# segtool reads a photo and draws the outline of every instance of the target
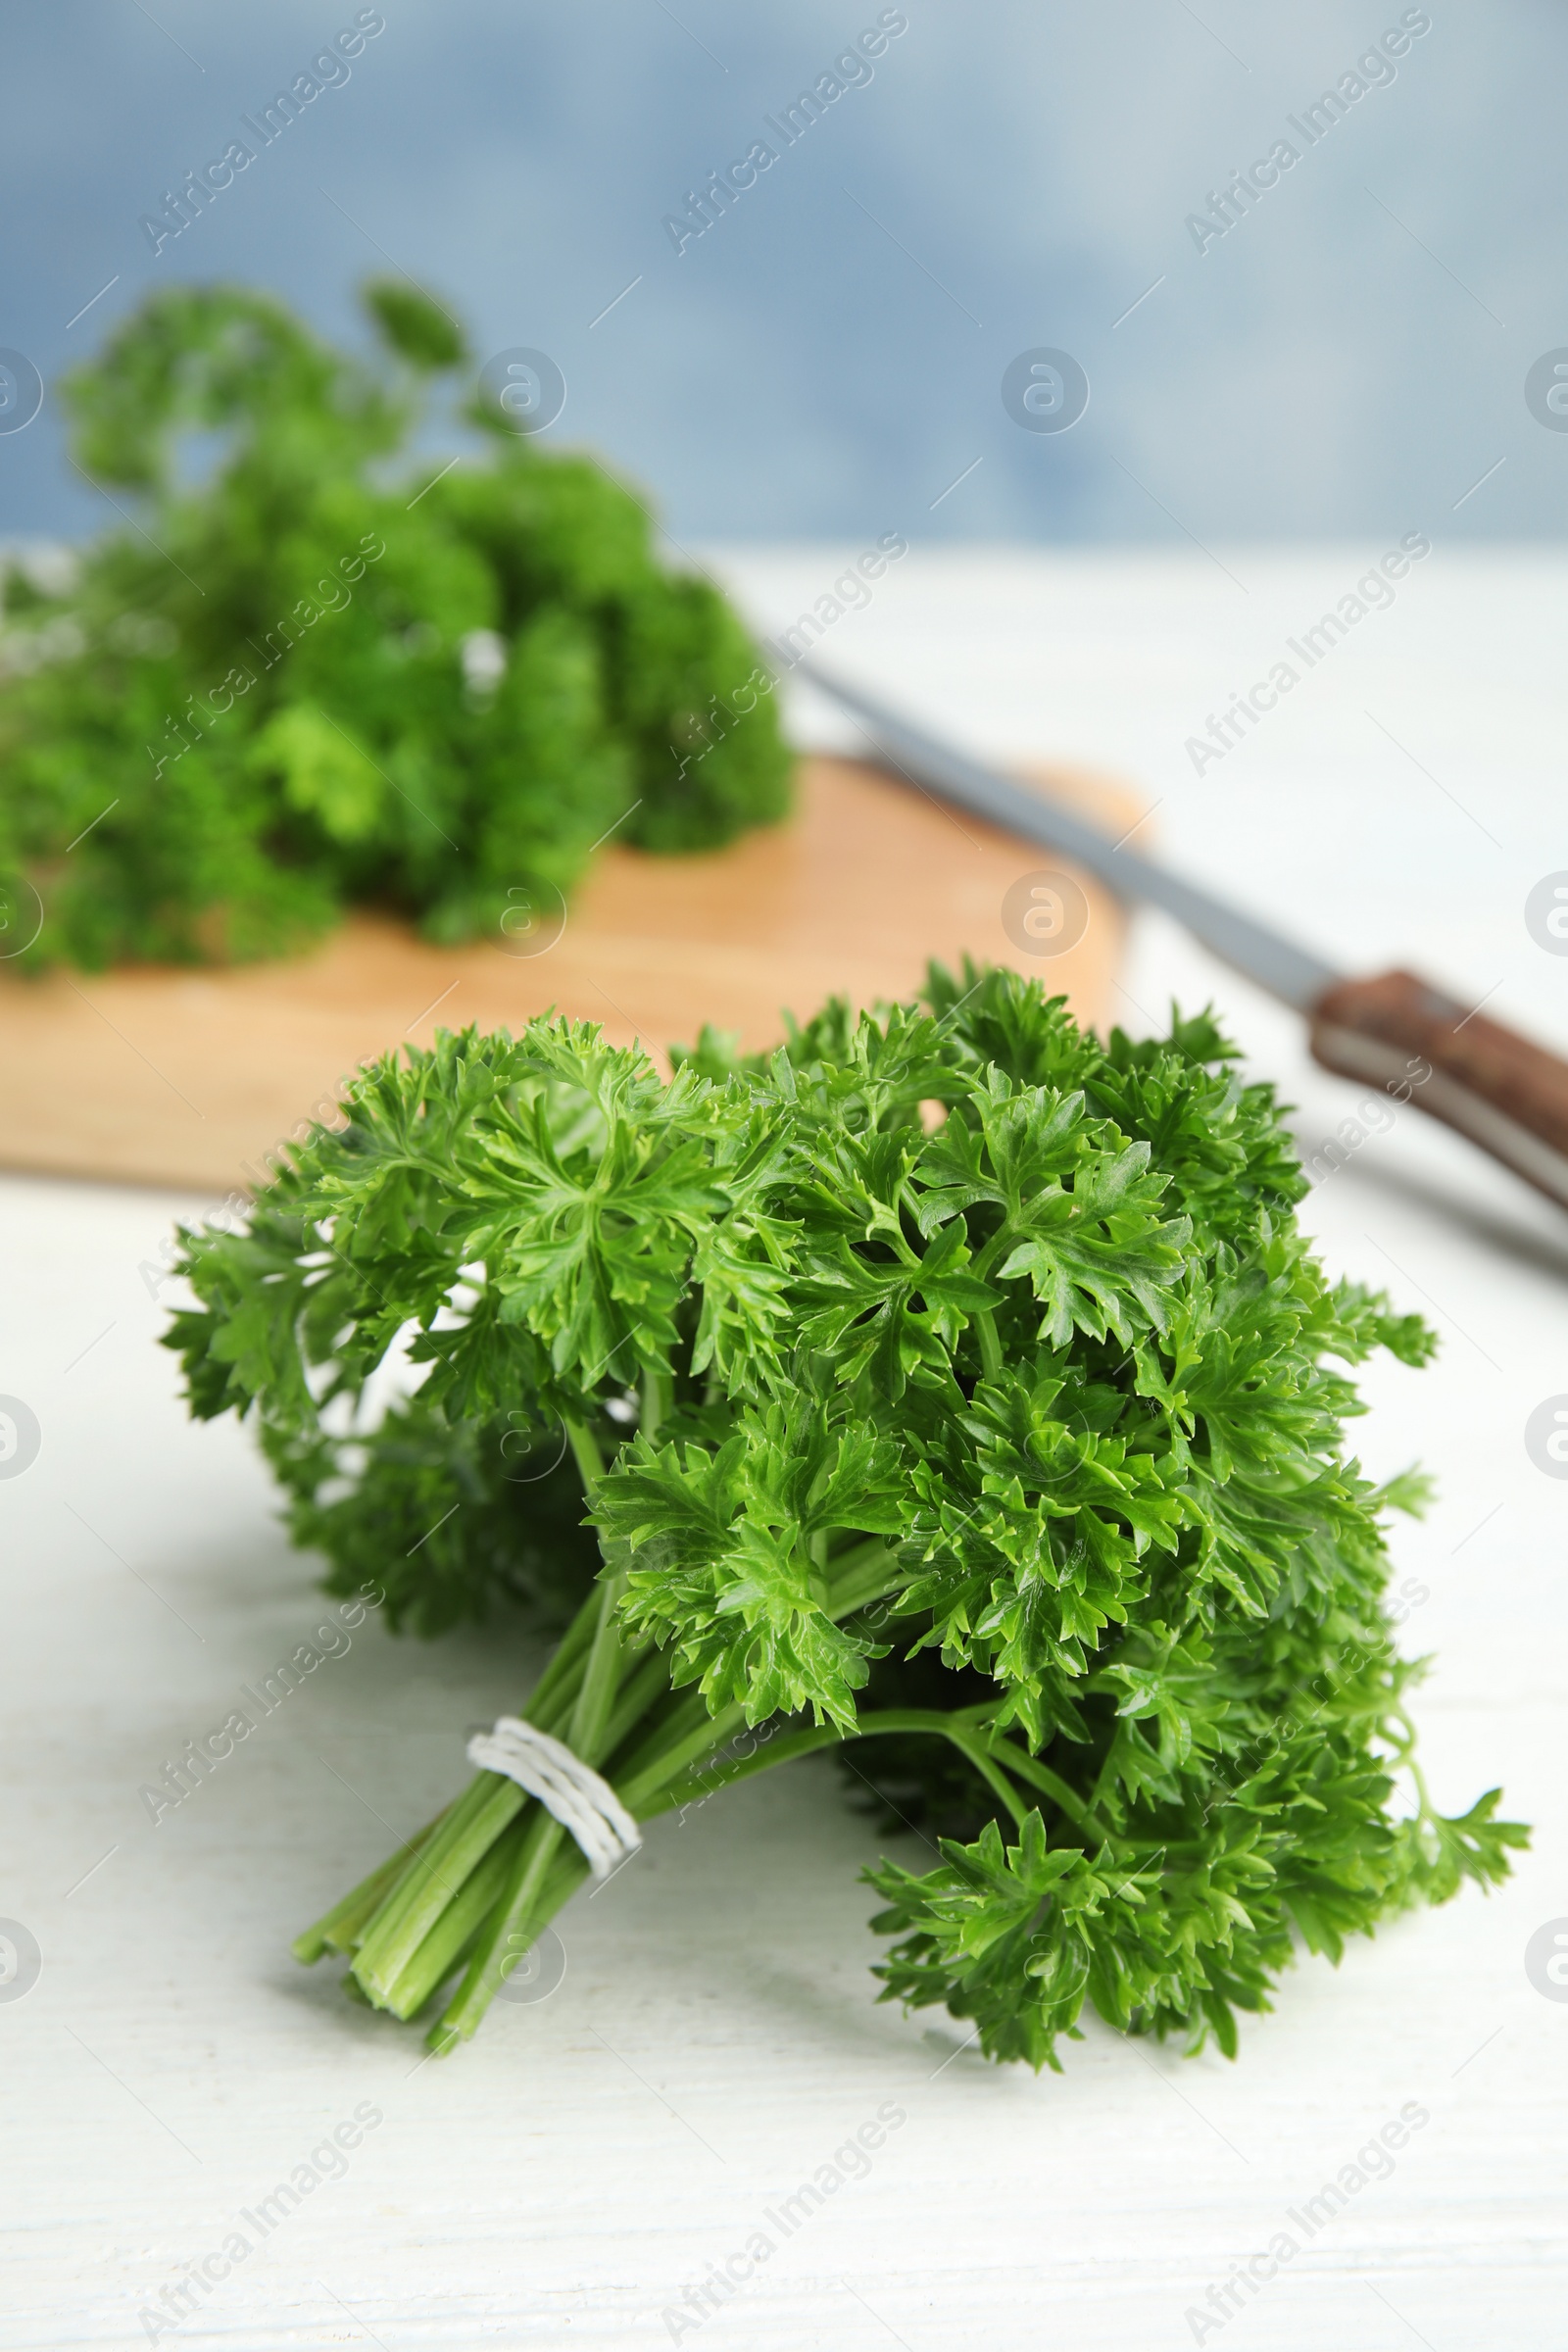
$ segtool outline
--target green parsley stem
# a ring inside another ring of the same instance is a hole
[[[462,1984],[429,2037],[432,2048],[446,2049],[474,2032],[509,1968],[531,1946],[542,1921],[533,1917],[564,1833],[561,1824],[541,1808],[528,1830],[506,1883],[480,1933]],[[599,1619],[566,1738],[574,1753],[595,1767],[604,1757],[623,1657],[615,1619],[625,1585],[624,1570],[603,1576],[598,1587]]]
[[[597,1442],[591,1429],[571,1416],[563,1418],[571,1448],[583,1480],[585,1494],[591,1505],[594,1491],[604,1474],[604,1461]]]
[[[453,1808],[449,1808],[413,1836],[399,1851],[384,1862],[293,1941],[291,1948],[294,1957],[309,1966],[329,1949],[352,1950],[362,1930],[414,1856],[441,1825]]]
[[[980,1309],[973,1314],[973,1323],[980,1345],[984,1376],[989,1379],[997,1377],[1003,1369],[1004,1357],[1001,1341],[997,1330],[994,1312],[990,1309]]]

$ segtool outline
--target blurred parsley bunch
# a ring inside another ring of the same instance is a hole
[[[270,298],[242,289],[182,287],[154,295],[64,387],[79,468],[135,511],[66,578],[13,564],[0,633],[0,879],[17,938],[41,900],[43,929],[20,963],[241,959],[289,952],[329,928],[346,902],[374,902],[416,916],[427,938],[461,941],[570,889],[601,835],[666,852],[710,848],[785,811],[788,768],[766,677],[739,620],[713,588],[656,562],[647,513],[590,459],[546,456],[476,396],[464,415],[491,440],[490,462],[446,470],[409,448],[433,380],[465,364],[461,334],[427,297],[384,282],[366,297],[383,348],[374,363],[328,349]]]
[[[524,1714],[604,1774],[639,1819],[696,1801],[761,1768],[857,1741],[932,1822],[968,1815],[928,1870],[877,1869],[886,1995],[974,2020],[987,2052],[1044,2064],[1089,2003],[1114,2027],[1236,2045],[1236,2010],[1260,2010],[1298,1936],[1328,1955],[1402,1905],[1499,1881],[1524,1831],[1494,1818],[1497,1790],[1449,1820],[1426,1796],[1386,1603],[1385,1509],[1420,1499],[1418,1480],[1374,1488],[1345,1451],[1345,1422],[1361,1408],[1344,1369],[1381,1346],[1419,1365],[1432,1335],[1354,1284],[1328,1285],[1293,1216],[1304,1186],[1266,1086],[1241,1083],[1209,1019],[1176,1020],[1163,1042],[1098,1044],[1031,980],[932,970],[926,1002],[855,1018],[836,1002],[769,1056],[741,1058],[710,1031],[669,1080],[588,1026],[535,1021],[516,1039],[464,1033],[363,1073],[339,1133],[318,1132],[255,1205],[247,1235],[187,1234],[184,1267],[199,1302],[174,1320],[194,1413],[255,1412],[301,1540],[326,1550],[339,1591],[381,1579],[390,1615],[431,1631],[508,1592],[575,1613]],[[471,2034],[508,1971],[588,1874],[559,1824],[509,1778],[482,1771],[443,1814],[299,1939],[298,1955],[347,1954],[352,1990],[405,2018],[449,1988],[432,2046]],[[423,1384],[372,1427],[360,1400],[395,1342],[407,1347]],[[1398,1767],[1409,1766],[1414,1810],[1394,1809]]]

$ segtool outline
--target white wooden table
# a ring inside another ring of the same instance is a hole
[[[515,1699],[533,1661],[490,1635],[422,1647],[366,1627],[194,1796],[154,1829],[137,1788],[321,1619],[310,1561],[288,1551],[247,1433],[185,1421],[152,1286],[174,1199],[10,1178],[0,1185],[0,1389],[32,1406],[43,1446],[26,1474],[0,1481],[6,1789],[0,1911],[37,1939],[42,1973],[24,1997],[0,2000],[6,2256],[0,2346],[138,2345],[162,2293],[207,2262],[179,2346],[662,2345],[668,2310],[878,2113],[903,2115],[867,2163],[681,2342],[771,2352],[1117,2347],[1549,2347],[1567,2345],[1568,2010],[1526,1981],[1527,1938],[1568,1908],[1568,1490],[1531,1465],[1521,1436],[1530,1408],[1568,1386],[1568,1224],[1456,1142],[1407,1113],[1313,1194],[1305,1212],[1333,1268],[1386,1283],[1446,1334],[1436,1369],[1372,1368],[1363,1456],[1380,1473],[1420,1455],[1442,1480],[1436,1511],[1398,1536],[1399,1573],[1425,1590],[1402,1638],[1439,1661],[1417,1704],[1434,1788],[1455,1807],[1497,1780],[1537,1837],[1507,1889],[1404,1920],[1332,1968],[1306,1959],[1231,2065],[1127,2045],[1093,2025],[1059,2079],[984,2066],[956,2027],[873,2006],[863,1865],[880,1843],[820,1763],[762,1780],[651,1835],[644,1859],[563,1919],[568,1974],[547,2002],[498,2004],[475,2045],[444,2064],[287,1958],[289,1936],[460,1783],[466,1729]],[[1568,966],[1532,944],[1521,911],[1530,884],[1568,861],[1561,817],[1568,716],[1560,652],[1568,564],[1539,554],[1466,556],[1443,547],[1237,751],[1197,779],[1182,745],[1381,552],[1206,558],[912,556],[831,633],[830,653],[998,754],[1058,754],[1137,775],[1161,802],[1150,833],[1357,969],[1411,959],[1501,1013],[1568,1042]],[[1141,922],[1124,987],[1130,1025],[1212,994],[1315,1145],[1356,1098],[1310,1067],[1292,1022],[1155,920]],[[1186,2317],[1409,2101],[1431,2121],[1222,2328]],[[774,627],[830,585],[843,552],[715,557]],[[324,2177],[265,2234],[240,2219],[304,2165]],[[236,2229],[254,2249],[221,2277]]]

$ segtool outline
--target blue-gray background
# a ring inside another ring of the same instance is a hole
[[[570,9],[519,0],[385,0],[386,31],[190,229],[154,259],[137,220],[355,17],[354,0],[8,0],[0,145],[7,258],[0,334],[53,379],[152,287],[179,277],[249,279],[280,292],[328,334],[359,336],[354,286],[390,258],[466,319],[477,359],[517,344],[550,351],[570,386],[557,438],[586,442],[651,490],[677,535],[772,539],[901,530],[930,538],[1162,542],[1380,536],[1441,514],[1450,535],[1536,537],[1560,529],[1568,438],[1533,421],[1521,391],[1532,359],[1568,339],[1562,239],[1568,15],[1557,0],[1431,6],[1432,29],[1236,229],[1199,255],[1183,220],[1403,13],[1397,0],[1285,10],[1263,0],[906,1],[909,29],[711,231],[676,257],[660,221],[879,16],[879,1],[574,0]],[[0,439],[0,534],[88,531],[107,511],[68,470],[53,401],[28,430]],[[1038,344],[1074,352],[1094,387],[1088,415],[1068,434],[1025,434],[1003,412],[999,381],[1009,358]],[[73,327],[66,323],[111,276],[119,280]]]

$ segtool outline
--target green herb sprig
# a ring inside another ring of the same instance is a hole
[[[810,1752],[877,1741],[929,1818],[968,1816],[932,1870],[875,1869],[884,1996],[972,2019],[987,2053],[1054,2066],[1087,2002],[1114,2027],[1237,2047],[1237,2011],[1261,2011],[1297,1938],[1329,1957],[1401,1906],[1498,1882],[1526,1832],[1495,1817],[1497,1790],[1446,1820],[1416,1775],[1407,1812],[1394,1802],[1414,1740],[1387,1606],[1385,1512],[1415,1490],[1371,1485],[1345,1451],[1345,1423],[1361,1409],[1346,1370],[1380,1346],[1419,1365],[1432,1335],[1361,1287],[1328,1283],[1293,1217],[1304,1186],[1267,1086],[1244,1083],[1207,1015],[1153,1043],[1099,1042],[1013,973],[931,974],[927,1001],[855,1018],[836,1002],[768,1056],[742,1057],[710,1031],[664,1081],[647,1058],[577,1023],[535,1021],[517,1039],[463,1033],[365,1071],[338,1133],[318,1132],[256,1203],[247,1235],[189,1234],[185,1267],[199,1302],[173,1324],[195,1413],[255,1412],[301,1540],[325,1549],[339,1590],[380,1577],[391,1617],[429,1630],[520,1592],[576,1611],[523,1713],[597,1768],[642,1820]],[[429,2038],[441,2050],[472,2033],[504,1978],[587,1875],[562,1827],[509,1779],[482,1771],[446,1811],[298,1939],[301,1959],[341,1952],[360,1995],[407,2019],[447,1991]],[[346,1422],[393,1343],[406,1335],[423,1385],[372,1430]]]
[[[238,287],[176,287],[151,297],[63,387],[77,465],[130,522],[88,550],[68,581],[9,563],[0,634],[0,891],[19,966],[243,959],[300,949],[356,903],[398,910],[443,943],[488,932],[502,946],[554,918],[602,836],[662,852],[710,848],[785,813],[788,770],[767,670],[735,613],[710,583],[658,561],[646,510],[595,463],[512,434],[500,410],[475,395],[461,412],[485,460],[416,451],[432,387],[466,366],[463,336],[434,302],[395,282],[367,295],[380,349],[360,358],[331,349],[272,299]]]

